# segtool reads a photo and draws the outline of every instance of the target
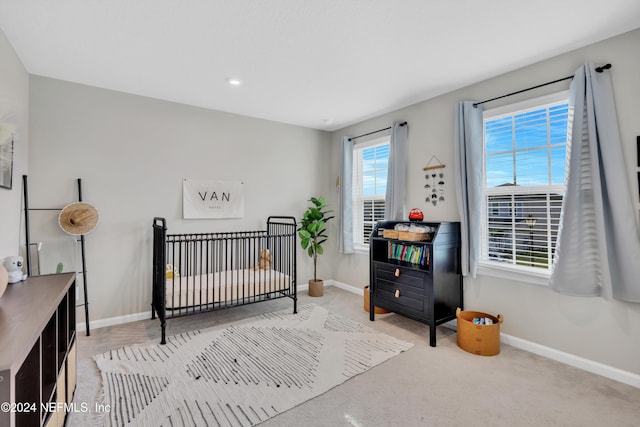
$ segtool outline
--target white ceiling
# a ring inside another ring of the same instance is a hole
[[[29,73],[88,85],[318,129],[334,130],[580,47],[640,27],[640,0],[224,0],[0,0],[0,26]],[[232,88],[224,79],[238,76],[244,84]]]

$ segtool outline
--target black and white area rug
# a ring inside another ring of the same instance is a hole
[[[230,325],[176,335],[168,338],[166,345],[150,344],[129,346],[93,356],[102,375],[104,402],[111,410],[104,414],[104,426],[253,426],[323,393],[353,377],[413,347],[413,343],[400,340],[353,321],[341,317],[313,304],[300,306],[297,314],[292,314],[290,309],[259,316]]]

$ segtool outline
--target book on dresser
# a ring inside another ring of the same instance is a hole
[[[0,300],[0,386],[0,402],[3,406],[0,412],[0,427],[51,427],[64,426],[67,412],[71,404],[76,385],[76,290],[74,273],[30,277],[22,282],[10,285]]]
[[[460,260],[460,222],[432,222],[380,221],[374,228],[370,238],[370,320],[375,321],[375,307],[379,307],[405,316],[429,325],[430,346],[436,347],[436,326],[455,319],[457,306],[463,309],[463,290]],[[399,224],[408,225],[413,224],[421,226],[428,231],[419,233],[391,232]]]

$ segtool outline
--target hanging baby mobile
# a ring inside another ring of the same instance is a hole
[[[444,177],[445,179],[444,168],[447,166],[441,162],[435,155],[433,155],[426,166],[422,170],[426,171],[425,178],[427,182],[424,187],[427,191],[426,202],[431,202],[435,207],[438,202],[445,202],[445,190],[444,186],[445,184]]]

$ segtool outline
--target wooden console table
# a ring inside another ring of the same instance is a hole
[[[25,281],[10,285],[0,300],[0,402],[3,406],[0,412],[0,425],[11,427],[48,427],[63,426],[66,418],[65,405],[70,405],[76,385],[76,290],[74,272],[65,274],[30,277]]]

